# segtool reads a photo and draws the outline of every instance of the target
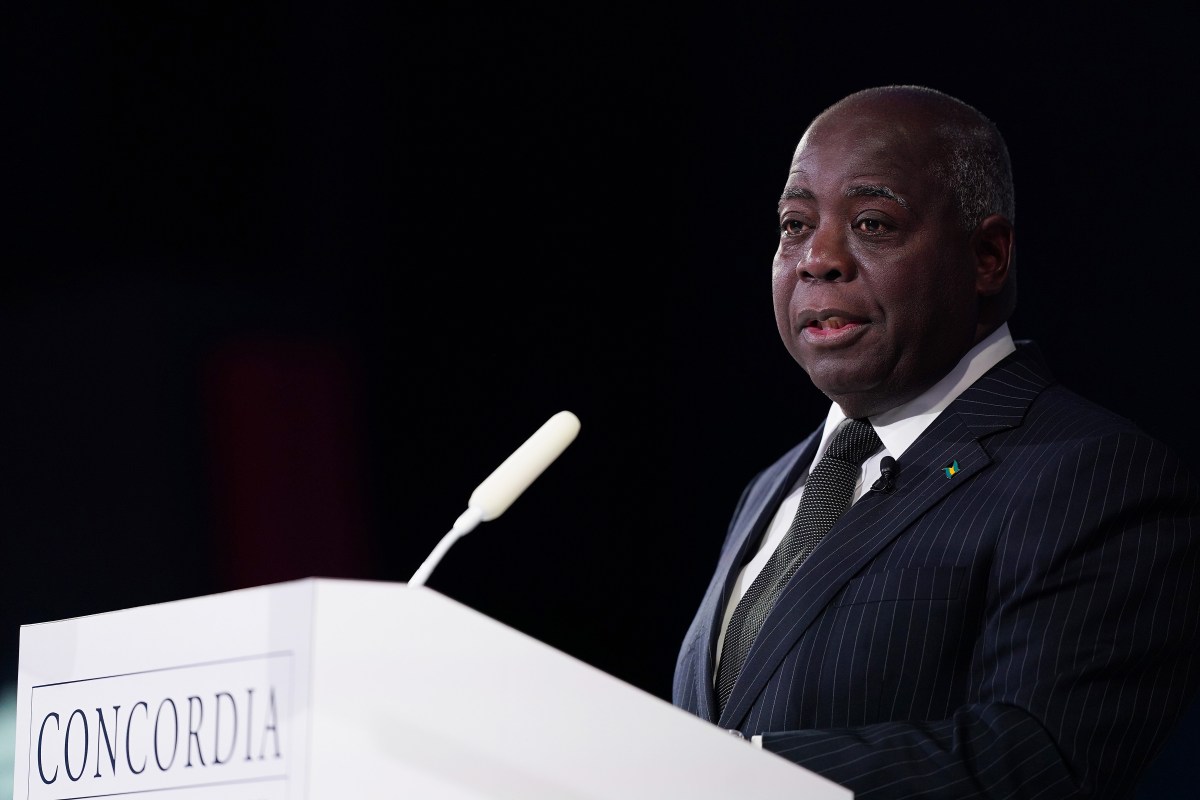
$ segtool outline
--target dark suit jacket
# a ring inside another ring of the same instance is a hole
[[[1139,772],[1155,754],[1196,691],[1200,677],[1200,490],[1170,450],[1125,421],[1055,384],[1033,346],[1024,344],[957,398],[901,457],[899,478],[892,494],[869,492],[841,518],[787,586],[756,640],[726,709],[718,716],[713,690],[715,637],[737,572],[759,543],[782,498],[814,456],[819,430],[752,480],[735,511],[715,574],[681,649],[674,685],[674,704],[726,728],[762,735],[764,747],[854,790],[857,798],[1128,797]]]

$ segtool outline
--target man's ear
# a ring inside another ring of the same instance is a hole
[[[982,220],[972,235],[971,244],[976,260],[976,272],[977,290],[980,296],[993,296],[1001,292],[1012,278],[1011,271],[1014,243],[1014,227],[1007,218],[999,214],[992,214]]]

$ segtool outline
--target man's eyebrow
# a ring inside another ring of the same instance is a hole
[[[909,208],[908,202],[898,195],[888,187],[881,185],[865,184],[852,187],[846,193],[846,197],[873,196],[884,197],[893,201],[905,208]],[[814,193],[806,189],[786,189],[780,199],[780,203],[793,199],[808,200],[815,199]]]
[[[812,192],[806,189],[786,189],[780,199],[780,204],[788,200],[796,199],[807,200],[813,200],[815,197]]]
[[[899,196],[886,186],[880,185],[868,185],[855,186],[849,189],[846,193],[846,197],[875,196],[885,197],[908,209],[909,205],[906,200]]]

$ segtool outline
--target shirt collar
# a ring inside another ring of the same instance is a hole
[[[941,412],[967,388],[1016,349],[1006,322],[971,348],[949,373],[919,396],[886,412],[868,418],[890,455],[897,459],[938,416]],[[833,433],[846,416],[836,403],[832,403],[826,421],[817,457],[822,455]]]

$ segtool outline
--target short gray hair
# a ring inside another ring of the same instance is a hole
[[[945,157],[933,167],[934,175],[942,180],[956,201],[964,228],[972,232],[985,217],[991,214],[1000,214],[1015,223],[1014,192],[1011,163],[1005,142],[994,124],[975,110],[969,109],[980,118],[972,123],[948,122],[938,127],[937,133],[947,144]]]

